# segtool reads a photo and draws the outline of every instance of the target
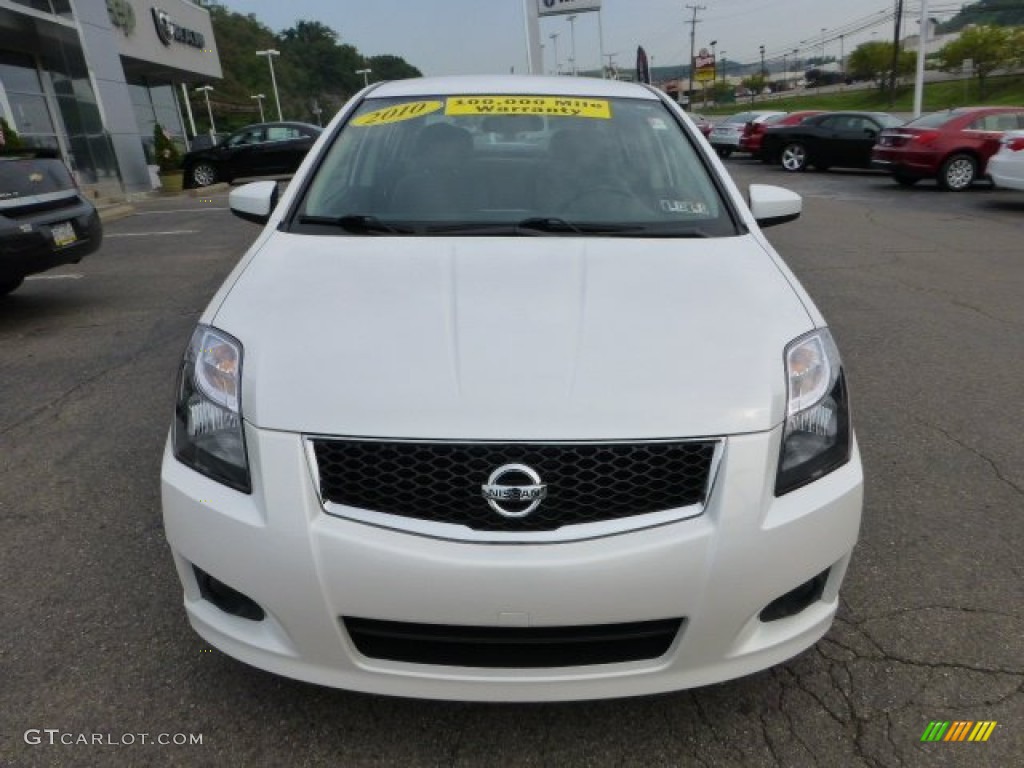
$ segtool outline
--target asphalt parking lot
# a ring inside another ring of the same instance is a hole
[[[83,262],[32,279],[0,304],[0,510],[4,535],[0,558],[0,765],[7,766],[436,766],[1010,766],[1024,754],[1024,469],[1022,387],[1024,360],[1024,195],[980,187],[965,194],[940,193],[929,184],[906,190],[871,172],[787,174],[737,156],[724,163],[738,183],[783,184],[806,196],[802,219],[767,232],[830,321],[847,365],[867,481],[862,537],[846,580],[839,619],[823,642],[787,664],[748,678],[697,690],[629,700],[537,705],[488,705],[391,699],[319,688],[253,670],[207,647],[187,624],[160,520],[158,476],[179,357],[202,308],[259,229],[228,214],[226,192],[154,200],[137,206],[136,214],[108,225],[103,249]],[[996,721],[985,743],[922,743],[921,737],[931,721]]]

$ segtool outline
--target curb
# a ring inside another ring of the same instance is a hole
[[[196,197],[205,196],[214,193],[230,190],[231,186],[228,182],[219,182],[208,186],[192,189],[183,190],[182,194],[192,197]]]
[[[129,216],[135,212],[135,207],[128,204],[115,204],[98,208],[97,209],[98,214],[102,223],[106,224]]]

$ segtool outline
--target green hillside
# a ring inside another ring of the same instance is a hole
[[[317,123],[315,108],[321,109],[320,120],[326,123],[351,95],[363,87],[363,75],[356,75],[356,70],[371,68],[373,80],[390,80],[421,76],[421,72],[398,56],[384,55],[365,57],[354,46],[344,43],[340,34],[318,21],[304,19],[287,29],[275,33],[252,14],[245,15],[232,11],[224,4],[206,1],[201,3],[210,13],[224,76],[221,81],[215,83],[211,98],[218,131],[231,130],[259,119],[258,103],[250,97],[259,93],[265,94],[264,108],[267,119],[276,119],[277,115],[267,59],[254,55],[257,50],[276,49],[282,54],[273,60],[284,118]],[[194,112],[200,134],[206,129],[205,109]]]
[[[968,25],[1024,26],[1024,2],[1020,0],[978,0],[978,2],[964,6],[952,19],[938,27],[938,31],[943,34],[958,31]]]

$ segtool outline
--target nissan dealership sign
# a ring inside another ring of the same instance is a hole
[[[547,16],[563,14],[568,14],[601,10],[601,0],[538,0],[538,16]]]

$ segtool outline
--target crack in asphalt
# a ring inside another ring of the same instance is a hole
[[[956,445],[964,449],[986,462],[990,466],[998,480],[1011,488],[1019,495],[1024,496],[1024,489],[1009,478],[1005,476],[997,463],[981,451],[966,443],[943,428],[937,425],[916,416],[910,416],[913,420],[922,426],[929,428],[939,433]]]

